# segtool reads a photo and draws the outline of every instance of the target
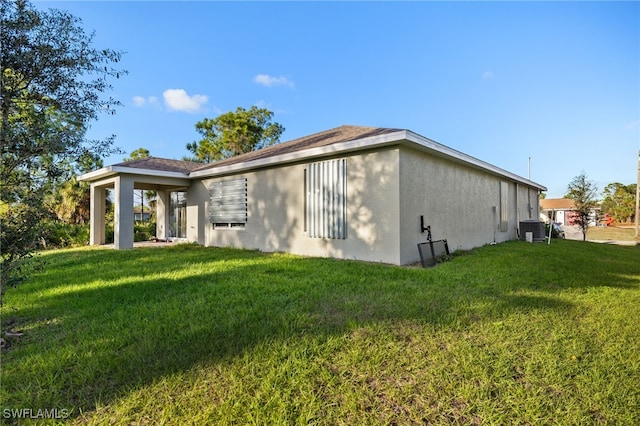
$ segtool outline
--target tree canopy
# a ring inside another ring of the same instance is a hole
[[[635,216],[635,206],[636,184],[625,185],[617,182],[606,185],[603,191],[603,200],[601,206],[603,211],[610,214],[618,222],[632,222]]]
[[[135,150],[130,153],[129,157],[125,158],[124,159],[125,162],[144,158],[148,158],[150,155],[150,151],[147,149],[142,147]]]
[[[208,163],[260,149],[277,143],[285,128],[278,123],[272,122],[273,112],[263,108],[252,106],[249,110],[239,107],[235,111],[222,114],[214,119],[206,118],[195,124],[196,129],[202,136],[202,140],[186,144],[187,149],[194,155],[194,160]]]
[[[81,20],[67,12],[53,9],[46,11],[37,10],[26,0],[0,0],[0,148],[2,152],[2,161],[0,165],[0,205],[2,264],[0,287],[0,296],[4,288],[4,284],[18,273],[23,262],[37,246],[41,225],[46,216],[45,196],[51,193],[55,185],[70,179],[83,159],[90,157],[94,159],[115,152],[113,135],[97,140],[87,140],[86,134],[91,122],[97,119],[101,113],[113,114],[120,102],[103,94],[113,89],[109,81],[127,72],[113,67],[121,58],[121,52],[93,47],[93,34],[87,34],[81,25]]]

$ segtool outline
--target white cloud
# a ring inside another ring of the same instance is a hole
[[[195,94],[190,97],[184,89],[168,89],[163,92],[163,96],[165,104],[170,110],[189,112],[198,112],[204,104],[208,101],[208,96]]]
[[[157,97],[153,96],[151,96],[147,98],[140,96],[134,96],[132,99],[134,106],[139,107],[143,107],[148,104],[149,105],[158,105],[158,101]]]
[[[254,77],[253,81],[258,84],[260,84],[266,87],[279,86],[284,86],[293,87],[294,83],[285,76],[280,76],[276,77],[265,74],[259,74]]]
[[[495,77],[495,73],[492,71],[485,71],[482,75],[482,79],[485,80],[491,79]]]
[[[145,105],[146,104],[146,100],[144,97],[138,96],[134,96],[133,98],[133,102],[134,106],[139,107],[141,107]]]

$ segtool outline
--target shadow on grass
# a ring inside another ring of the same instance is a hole
[[[19,306],[11,315],[21,321],[26,333],[22,342],[3,356],[3,398],[5,407],[74,407],[73,415],[95,409],[97,403],[106,404],[130,391],[172,374],[238,355],[266,340],[288,339],[309,334],[320,337],[338,334],[374,322],[411,320],[438,327],[462,328],[475,321],[494,321],[514,311],[525,313],[540,310],[572,310],[572,303],[560,293],[599,287],[640,288],[640,249],[561,241],[551,246],[516,242],[483,248],[432,269],[412,269],[359,262],[301,258],[277,254],[186,246],[125,251],[93,250],[69,251],[47,254],[48,269],[30,283],[11,291],[7,309],[13,303]]]

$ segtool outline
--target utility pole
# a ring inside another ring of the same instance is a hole
[[[639,222],[640,224],[640,149],[638,155],[638,165],[637,182],[636,193],[635,216],[635,234],[636,238],[640,237]]]

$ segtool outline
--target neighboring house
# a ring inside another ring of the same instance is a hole
[[[140,207],[134,207],[134,221],[142,221],[146,222],[150,220],[151,218],[151,213],[148,209],[143,211]]]
[[[540,199],[540,219],[546,223],[554,222],[563,226],[572,224],[578,213],[576,212],[574,202],[572,199],[564,198],[559,198],[555,199]],[[597,216],[598,208],[591,210],[589,222],[589,226],[594,226],[597,222]]]
[[[430,226],[434,239],[447,239],[450,249],[468,249],[486,244],[516,239],[520,220],[538,220],[540,192],[547,189],[541,185],[445,146],[410,131],[401,129],[343,126],[209,164],[204,164],[150,157],[117,164],[80,176],[79,180],[91,182],[91,244],[104,244],[104,204],[106,188],[113,188],[115,213],[115,249],[131,248],[133,244],[133,223],[131,215],[134,188],[157,191],[157,238],[178,238],[208,246],[228,246],[273,252],[280,251],[304,255],[373,261],[402,265],[420,261],[417,244],[427,239],[421,225]]]

